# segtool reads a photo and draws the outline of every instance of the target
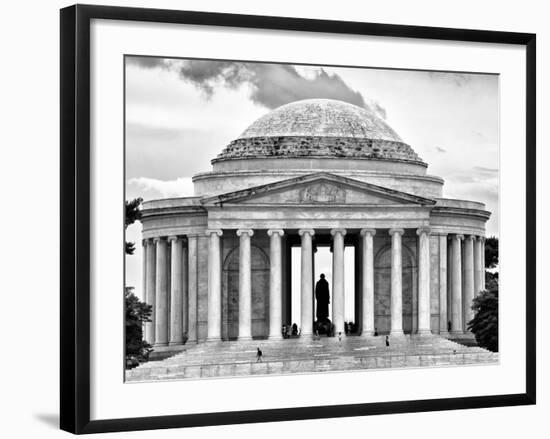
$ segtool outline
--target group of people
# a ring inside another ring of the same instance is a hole
[[[289,338],[292,336],[296,336],[300,335],[301,329],[299,328],[298,327],[296,323],[294,323],[291,325],[282,324],[282,334],[283,338]]]

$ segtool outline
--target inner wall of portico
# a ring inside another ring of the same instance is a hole
[[[375,302],[374,307],[375,327],[380,334],[389,333],[391,328],[391,280],[392,258],[391,238],[387,230],[378,230],[374,240],[374,294]],[[417,310],[417,259],[417,244],[415,232],[407,230],[402,239],[402,321],[404,333],[411,333],[416,330]]]
[[[251,238],[251,323],[252,337],[267,337],[269,332],[269,272],[270,268],[269,255],[269,241],[265,231],[256,231]],[[239,238],[228,230],[222,242],[222,340],[234,340],[238,338],[239,332]]]

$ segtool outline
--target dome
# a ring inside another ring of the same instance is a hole
[[[422,162],[409,145],[405,144],[395,131],[371,110],[337,100],[325,99],[308,99],[290,103],[277,108],[256,120],[236,139],[231,142],[214,161],[251,158],[295,157],[360,158],[367,159],[398,160]]]

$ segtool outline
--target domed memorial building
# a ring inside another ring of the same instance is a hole
[[[275,340],[283,344],[282,327],[292,325],[292,295],[299,295],[300,339],[313,337],[317,329],[314,287],[320,273],[313,273],[316,247],[331,246],[333,267],[330,288],[331,329],[345,336],[345,246],[355,247],[354,311],[357,339],[389,334],[391,339],[406,338],[408,334],[439,335],[448,338],[468,337],[467,322],[472,318],[471,301],[484,286],[484,226],[490,215],[481,202],[443,198],[443,178],[427,174],[428,166],[392,128],[370,110],[336,100],[312,99],[285,104],[255,121],[212,160],[212,170],[193,176],[195,196],[146,201],[142,209],[145,301],[153,305],[153,321],[146,326],[146,338],[156,350],[207,341],[223,343],[232,340]],[[300,265],[300,287],[291,291],[291,269]],[[291,248],[301,248],[299,260],[291,263]]]

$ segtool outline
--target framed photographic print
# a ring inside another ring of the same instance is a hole
[[[194,12],[77,5],[61,10],[61,428],[76,433],[84,433],[535,404],[535,34]]]

